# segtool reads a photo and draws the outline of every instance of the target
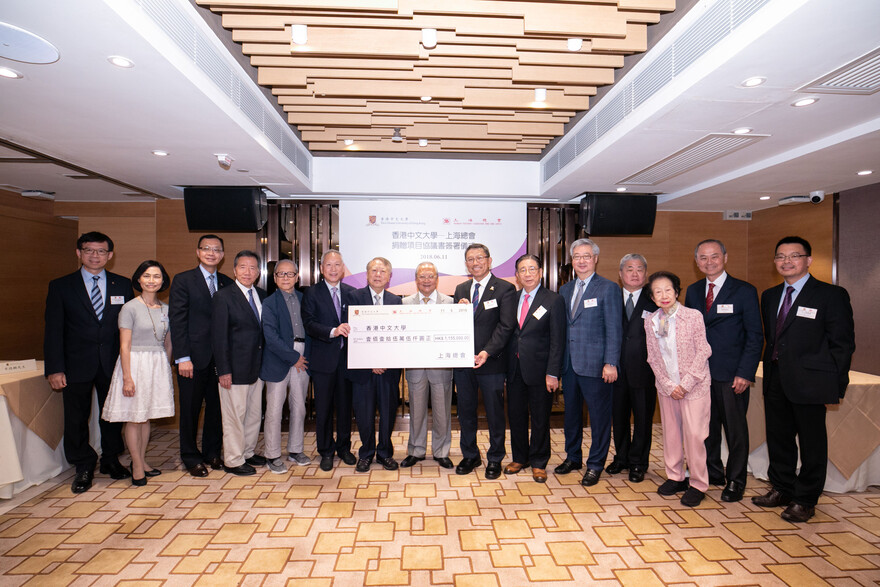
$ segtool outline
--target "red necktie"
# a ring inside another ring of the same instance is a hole
[[[519,325],[521,329],[527,316],[529,309],[529,300],[530,294],[526,293],[523,301],[520,315],[519,320]]]
[[[713,290],[715,286],[714,282],[708,284],[709,290],[706,297],[706,314],[708,314],[710,310],[714,300]]]

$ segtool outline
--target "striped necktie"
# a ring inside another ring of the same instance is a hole
[[[90,294],[90,298],[97,317],[99,321],[102,320],[104,305],[103,297],[100,290],[99,285],[100,276],[92,276],[93,284]]]
[[[216,292],[215,281],[215,276],[212,274],[208,276],[208,283],[209,293],[212,298]]]

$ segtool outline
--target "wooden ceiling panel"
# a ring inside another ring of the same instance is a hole
[[[675,8],[675,0],[196,0],[197,4],[216,12],[257,71],[258,82],[269,88],[311,150],[407,153],[414,152],[511,153],[537,154],[565,131],[565,125],[574,115],[587,109],[597,87],[614,83],[614,70],[623,66],[625,55],[647,50],[647,27]],[[308,25],[308,43],[299,46],[290,39],[293,24]],[[437,45],[429,50],[421,44],[423,27],[437,30]],[[580,51],[568,51],[567,40],[571,36],[582,40]],[[535,103],[535,88],[546,88],[547,100]],[[394,128],[400,128],[404,141],[390,140]],[[420,147],[417,139],[429,139],[428,147]]]

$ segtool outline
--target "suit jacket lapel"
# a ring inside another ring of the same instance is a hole
[[[242,311],[246,312],[246,314],[250,316],[250,319],[254,320],[259,327],[260,323],[251,306],[247,296],[241,289],[236,286],[237,292],[235,298]]]
[[[577,318],[584,309],[584,305],[583,301],[586,300],[591,299],[591,296],[595,297],[595,292],[598,288],[595,272],[590,279],[590,280],[582,295],[581,299],[577,300],[576,304],[577,304],[573,320],[571,317],[572,322],[577,319]],[[577,284],[575,281],[575,286],[573,296],[577,293]]]
[[[792,305],[781,328],[780,336],[793,322],[797,314],[797,307],[800,306],[811,307],[806,305],[810,301],[815,290],[815,280],[811,275],[802,289],[798,294],[796,299],[792,301]],[[782,284],[783,289],[788,286],[786,282]]]

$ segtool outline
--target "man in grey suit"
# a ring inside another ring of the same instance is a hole
[[[409,391],[410,413],[410,431],[407,454],[400,467],[410,467],[425,459],[427,448],[427,430],[429,395],[432,415],[432,452],[434,460],[442,467],[449,469],[454,466],[448,455],[451,442],[451,426],[452,368],[434,368],[432,369],[406,369],[405,376]],[[403,298],[402,303],[411,305],[426,304],[453,304],[453,298],[437,291],[438,273],[434,263],[425,262],[418,265],[415,272],[418,292]]]

